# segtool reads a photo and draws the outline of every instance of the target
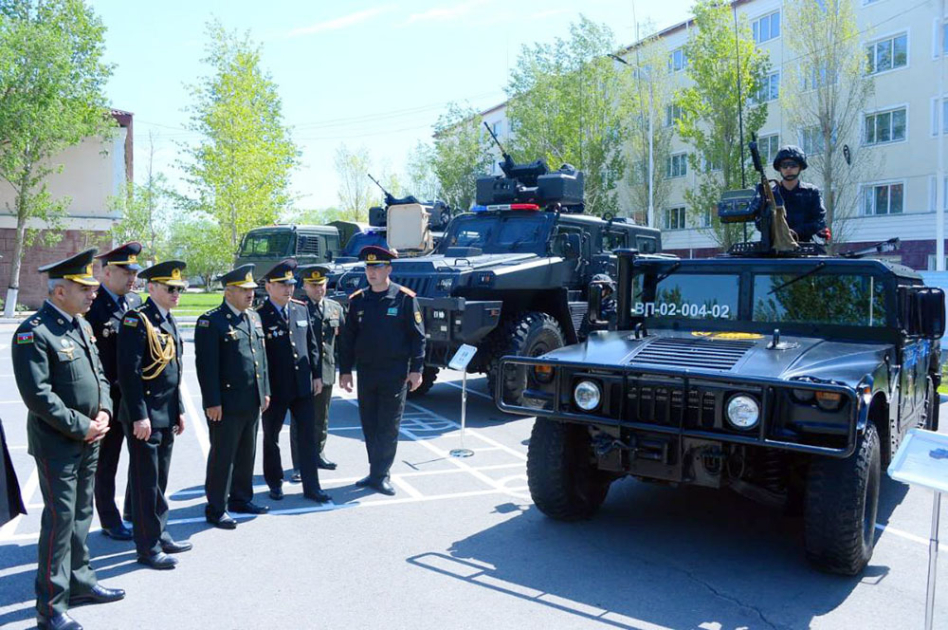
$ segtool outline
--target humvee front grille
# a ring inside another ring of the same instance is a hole
[[[739,341],[675,338],[662,338],[645,345],[632,359],[632,363],[636,363],[722,370],[729,370],[741,359],[754,344],[748,341]]]
[[[625,420],[629,421],[670,426],[678,426],[683,412],[684,389],[675,387],[653,384],[646,385],[635,381],[629,381],[627,395],[628,402]],[[684,412],[684,428],[709,429],[714,427],[715,421],[716,400],[713,392],[693,388],[688,391],[687,406]]]

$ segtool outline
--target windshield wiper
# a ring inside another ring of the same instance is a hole
[[[816,273],[826,266],[826,262],[820,262],[813,268],[772,289],[768,293],[768,295],[773,294],[791,285]]]

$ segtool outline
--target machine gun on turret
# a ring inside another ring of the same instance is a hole
[[[499,148],[504,159],[499,164],[504,176],[487,176],[478,178],[476,184],[476,204],[488,207],[499,207],[508,209],[520,205],[574,213],[582,213],[584,209],[584,174],[569,164],[565,164],[552,174],[543,159],[526,164],[517,164],[506,151],[491,128],[485,123],[488,133]]]

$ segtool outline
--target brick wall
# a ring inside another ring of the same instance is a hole
[[[101,250],[112,242],[110,233],[72,230],[67,230],[60,241],[51,247],[43,244],[40,238],[36,239],[33,246],[26,249],[21,267],[18,302],[32,308],[40,307],[47,294],[47,277],[36,270],[40,266],[66,258],[90,247],[98,246]],[[3,257],[0,261],[0,298],[5,298],[9,284],[16,238],[14,229],[0,229],[0,253]]]

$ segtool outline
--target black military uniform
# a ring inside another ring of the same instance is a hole
[[[122,424],[118,418],[121,400],[121,391],[118,381],[117,361],[118,337],[121,321],[126,311],[137,308],[143,303],[141,297],[132,291],[120,297],[102,285],[89,311],[85,317],[92,327],[105,374],[109,382],[113,408],[115,415],[110,423],[110,430],[100,443],[99,459],[95,480],[95,503],[103,533],[117,540],[132,540],[132,533],[124,524],[115,502],[116,488],[115,479],[125,435]],[[129,242],[97,257],[103,265],[122,266],[129,270],[142,271],[137,259],[143,246],[137,242]],[[126,487],[124,514],[130,516],[130,486]]]
[[[3,428],[2,421],[0,421],[0,527],[19,515],[27,513],[24,505],[18,480],[10,456]]]
[[[611,277],[607,274],[595,274],[589,285],[600,285],[602,290],[599,312],[595,314],[599,323],[593,323],[590,319],[591,313],[584,317],[580,329],[580,336],[585,337],[591,332],[597,330],[603,330],[608,328],[608,323],[616,318],[617,310],[615,294],[615,285]]]
[[[35,583],[38,627],[73,628],[80,627],[65,613],[68,607],[82,603],[114,601],[124,597],[124,591],[101,587],[91,566],[86,542],[93,515],[93,490],[100,443],[84,441],[100,411],[112,416],[109,384],[103,372],[91,327],[82,317],[69,315],[47,301],[40,310],[17,328],[12,345],[12,360],[17,387],[28,410],[27,421],[28,448],[36,463],[44,505],[37,548],[39,564]],[[92,274],[92,262],[96,249],[89,249],[71,258],[38,268],[52,279],[62,279],[88,286],[99,286]]]
[[[132,515],[138,562],[159,569],[172,569],[178,561],[166,554],[190,550],[192,544],[175,542],[166,529],[169,507],[165,496],[176,429],[185,409],[180,389],[182,380],[184,347],[177,325],[170,311],[163,311],[152,297],[142,306],[127,313],[123,318],[119,336],[118,357],[119,382],[123,392],[119,416],[128,436],[128,447],[130,459],[130,484],[132,491]],[[181,273],[186,267],[185,262],[171,260],[159,263],[142,272],[140,277],[152,283],[165,285],[183,290],[186,286]],[[146,419],[150,422],[150,435],[144,440],[134,435],[134,423]]]
[[[783,206],[786,210],[788,227],[796,233],[798,242],[810,242],[815,234],[827,239],[829,235],[825,220],[826,213],[819,188],[807,182],[799,181],[792,190],[780,184],[772,188],[776,203]],[[806,156],[802,149],[789,144],[778,151],[773,161],[773,168],[780,173],[779,165],[786,160],[796,161],[800,166],[801,172],[807,168]],[[750,205],[750,209],[759,215],[759,211],[766,203],[761,185],[757,184],[757,193]]]
[[[282,500],[283,470],[279,445],[279,437],[288,410],[299,437],[301,477],[305,497],[321,502],[329,501],[330,497],[320,487],[316,458],[315,411],[313,400],[314,367],[320,365],[319,348],[306,306],[292,299],[282,308],[268,298],[258,309],[264,331],[271,397],[270,405],[263,415],[263,459],[264,477],[270,489],[270,498]],[[291,259],[280,262],[263,277],[269,283],[295,285],[294,271],[297,262]]]
[[[325,457],[325,447],[328,435],[329,413],[336,376],[336,340],[345,324],[345,311],[339,303],[324,296],[318,304],[307,298],[306,303],[320,349],[321,361],[314,374],[315,378],[321,378],[323,387],[321,393],[315,396],[314,402],[316,413],[316,432],[318,447],[317,461],[320,468],[335,470],[337,465]],[[299,274],[304,283],[319,284],[327,284],[329,268],[321,265],[312,265],[300,269]],[[296,453],[295,432],[291,430],[291,449],[293,453],[294,468],[298,468],[298,459]]]
[[[195,329],[196,365],[204,409],[222,406],[222,420],[209,422],[210,446],[205,487],[208,504],[204,513],[210,524],[232,530],[237,523],[226,514],[225,508],[235,512],[264,513],[266,508],[253,504],[253,473],[257,431],[261,410],[270,394],[262,323],[252,308],[240,313],[226,302],[200,316]],[[226,287],[254,288],[253,263],[239,267],[219,278]]]
[[[375,292],[368,288],[351,294],[341,345],[340,374],[350,375],[354,366],[358,372],[357,386],[360,416],[370,465],[370,474],[357,485],[372,487],[387,494],[395,493],[387,478],[396,453],[399,429],[407,392],[407,377],[410,372],[421,372],[425,351],[425,336],[422,314],[413,291],[392,282],[385,292]],[[359,256],[367,265],[390,264],[395,255],[382,247],[370,246],[362,249]]]

